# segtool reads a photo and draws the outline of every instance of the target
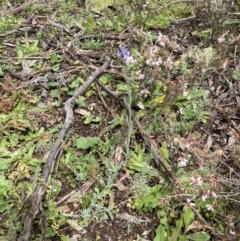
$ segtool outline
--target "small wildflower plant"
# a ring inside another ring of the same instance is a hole
[[[204,100],[205,90],[200,87],[196,81],[198,77],[193,71],[186,69],[186,60],[182,60],[183,62],[176,61],[176,55],[180,50],[177,38],[168,36],[161,32],[159,32],[148,45],[139,50],[124,47],[120,47],[117,51],[117,56],[123,60],[125,70],[128,76],[132,76],[131,83],[131,88],[137,89],[137,95],[132,97],[139,109],[138,115],[141,119],[143,123],[153,123],[150,129],[148,125],[144,126],[149,133],[156,131],[165,132],[168,140],[159,150],[171,171],[176,171],[177,180],[177,184],[183,194],[178,193],[178,187],[174,190],[166,189],[164,184],[161,183],[149,189],[145,183],[145,192],[138,192],[139,188],[136,188],[136,195],[130,202],[130,206],[140,212],[150,210],[154,208],[160,208],[159,215],[161,220],[163,216],[168,217],[167,213],[173,211],[176,200],[180,200],[184,204],[181,217],[175,223],[185,220],[181,227],[185,229],[184,237],[191,239],[191,235],[186,231],[191,229],[191,223],[197,222],[196,212],[209,216],[214,215],[222,209],[224,203],[217,194],[221,186],[211,171],[202,169],[202,159],[197,166],[196,162],[199,157],[197,151],[200,145],[199,133],[189,134],[195,125],[200,122],[205,123],[210,113],[204,109],[208,106],[208,102]],[[164,225],[161,221],[156,231],[156,239],[162,235],[170,238],[175,234],[169,230],[170,225],[167,221]],[[127,166],[130,170],[144,173],[144,168],[138,168],[143,165],[142,160],[135,159],[134,166],[131,160]],[[173,143],[181,150],[175,160],[175,164],[171,164],[169,149]],[[195,236],[201,240],[210,240],[208,233],[195,231]],[[181,76],[174,77],[177,71],[183,72]],[[171,129],[176,130],[173,135],[169,134]],[[190,136],[184,139],[185,134]],[[158,118],[160,114],[163,118]],[[163,229],[168,231],[158,231]]]

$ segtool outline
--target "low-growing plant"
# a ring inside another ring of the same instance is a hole
[[[0,17],[0,32],[3,32],[7,30],[10,30],[17,26],[20,26],[21,24],[24,20],[24,19],[20,17],[18,18],[17,18],[12,15],[8,15],[6,16]]]
[[[91,40],[86,40],[82,43],[83,42],[79,42],[80,47],[86,50],[100,50],[103,46],[104,48],[105,43],[103,42],[99,39],[89,39]]]

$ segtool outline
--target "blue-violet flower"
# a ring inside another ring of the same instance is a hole
[[[129,50],[125,47],[119,47],[117,51],[117,56],[121,58],[124,58],[122,59],[126,61],[128,58],[129,58],[131,54]]]

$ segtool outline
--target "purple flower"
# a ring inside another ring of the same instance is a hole
[[[131,54],[129,50],[125,47],[119,47],[117,51],[117,56],[121,58],[123,58],[123,60],[127,60],[130,56]]]

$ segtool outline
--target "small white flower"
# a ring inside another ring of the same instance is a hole
[[[147,3],[143,4],[143,8],[146,8],[148,6],[149,2],[150,1],[146,1],[146,2]]]
[[[179,45],[175,42],[174,41],[172,48],[173,46],[173,51],[177,52],[179,48]]]
[[[183,167],[187,165],[188,161],[186,158],[180,157],[176,160],[179,162],[180,167]]]
[[[159,50],[157,46],[152,46],[151,48],[150,46],[149,52],[150,56],[154,56]]]
[[[217,197],[217,194],[213,191],[211,191],[211,196],[215,198]]]
[[[128,65],[135,63],[137,61],[131,56],[129,56],[125,61],[127,66]]]
[[[151,93],[146,89],[142,89],[140,92],[140,94],[144,96],[145,97],[146,97]]]
[[[136,74],[136,79],[139,80],[143,80],[145,77],[145,75],[140,72],[142,71],[137,71]]]
[[[217,39],[218,43],[223,43],[225,41],[224,37],[221,37]]]
[[[193,176],[190,177],[191,183],[191,185],[197,186],[201,186],[203,182],[202,178],[201,177],[197,177],[197,178]]]
[[[204,201],[205,202],[208,197],[206,194],[203,194],[201,198],[203,202]]]
[[[141,109],[143,110],[144,108],[144,104],[143,106],[142,102],[138,102],[137,106]]]
[[[211,211],[215,210],[214,209],[213,205],[207,204],[206,205],[207,210]]]
[[[189,206],[193,206],[191,207],[195,206],[195,204],[191,202],[191,201],[188,197],[187,202],[188,207]]]
[[[171,70],[173,67],[173,63],[170,56],[169,56],[165,62],[164,61],[164,65],[166,68],[167,69]]]
[[[157,39],[157,43],[161,46],[165,47],[166,43],[169,42],[169,38],[165,35],[164,35],[161,33],[160,32]]]
[[[186,97],[188,96],[189,92],[185,90],[183,92],[183,96]]]
[[[222,68],[225,69],[226,69],[227,65],[228,66],[229,63],[226,59],[222,64]]]
[[[147,59],[145,63],[149,66],[150,66],[151,60],[149,59]]]
[[[231,235],[236,235],[236,232],[232,230],[229,231]]]
[[[202,201],[206,201],[206,199],[210,197],[210,190],[205,191],[202,195],[202,198],[201,196]]]

